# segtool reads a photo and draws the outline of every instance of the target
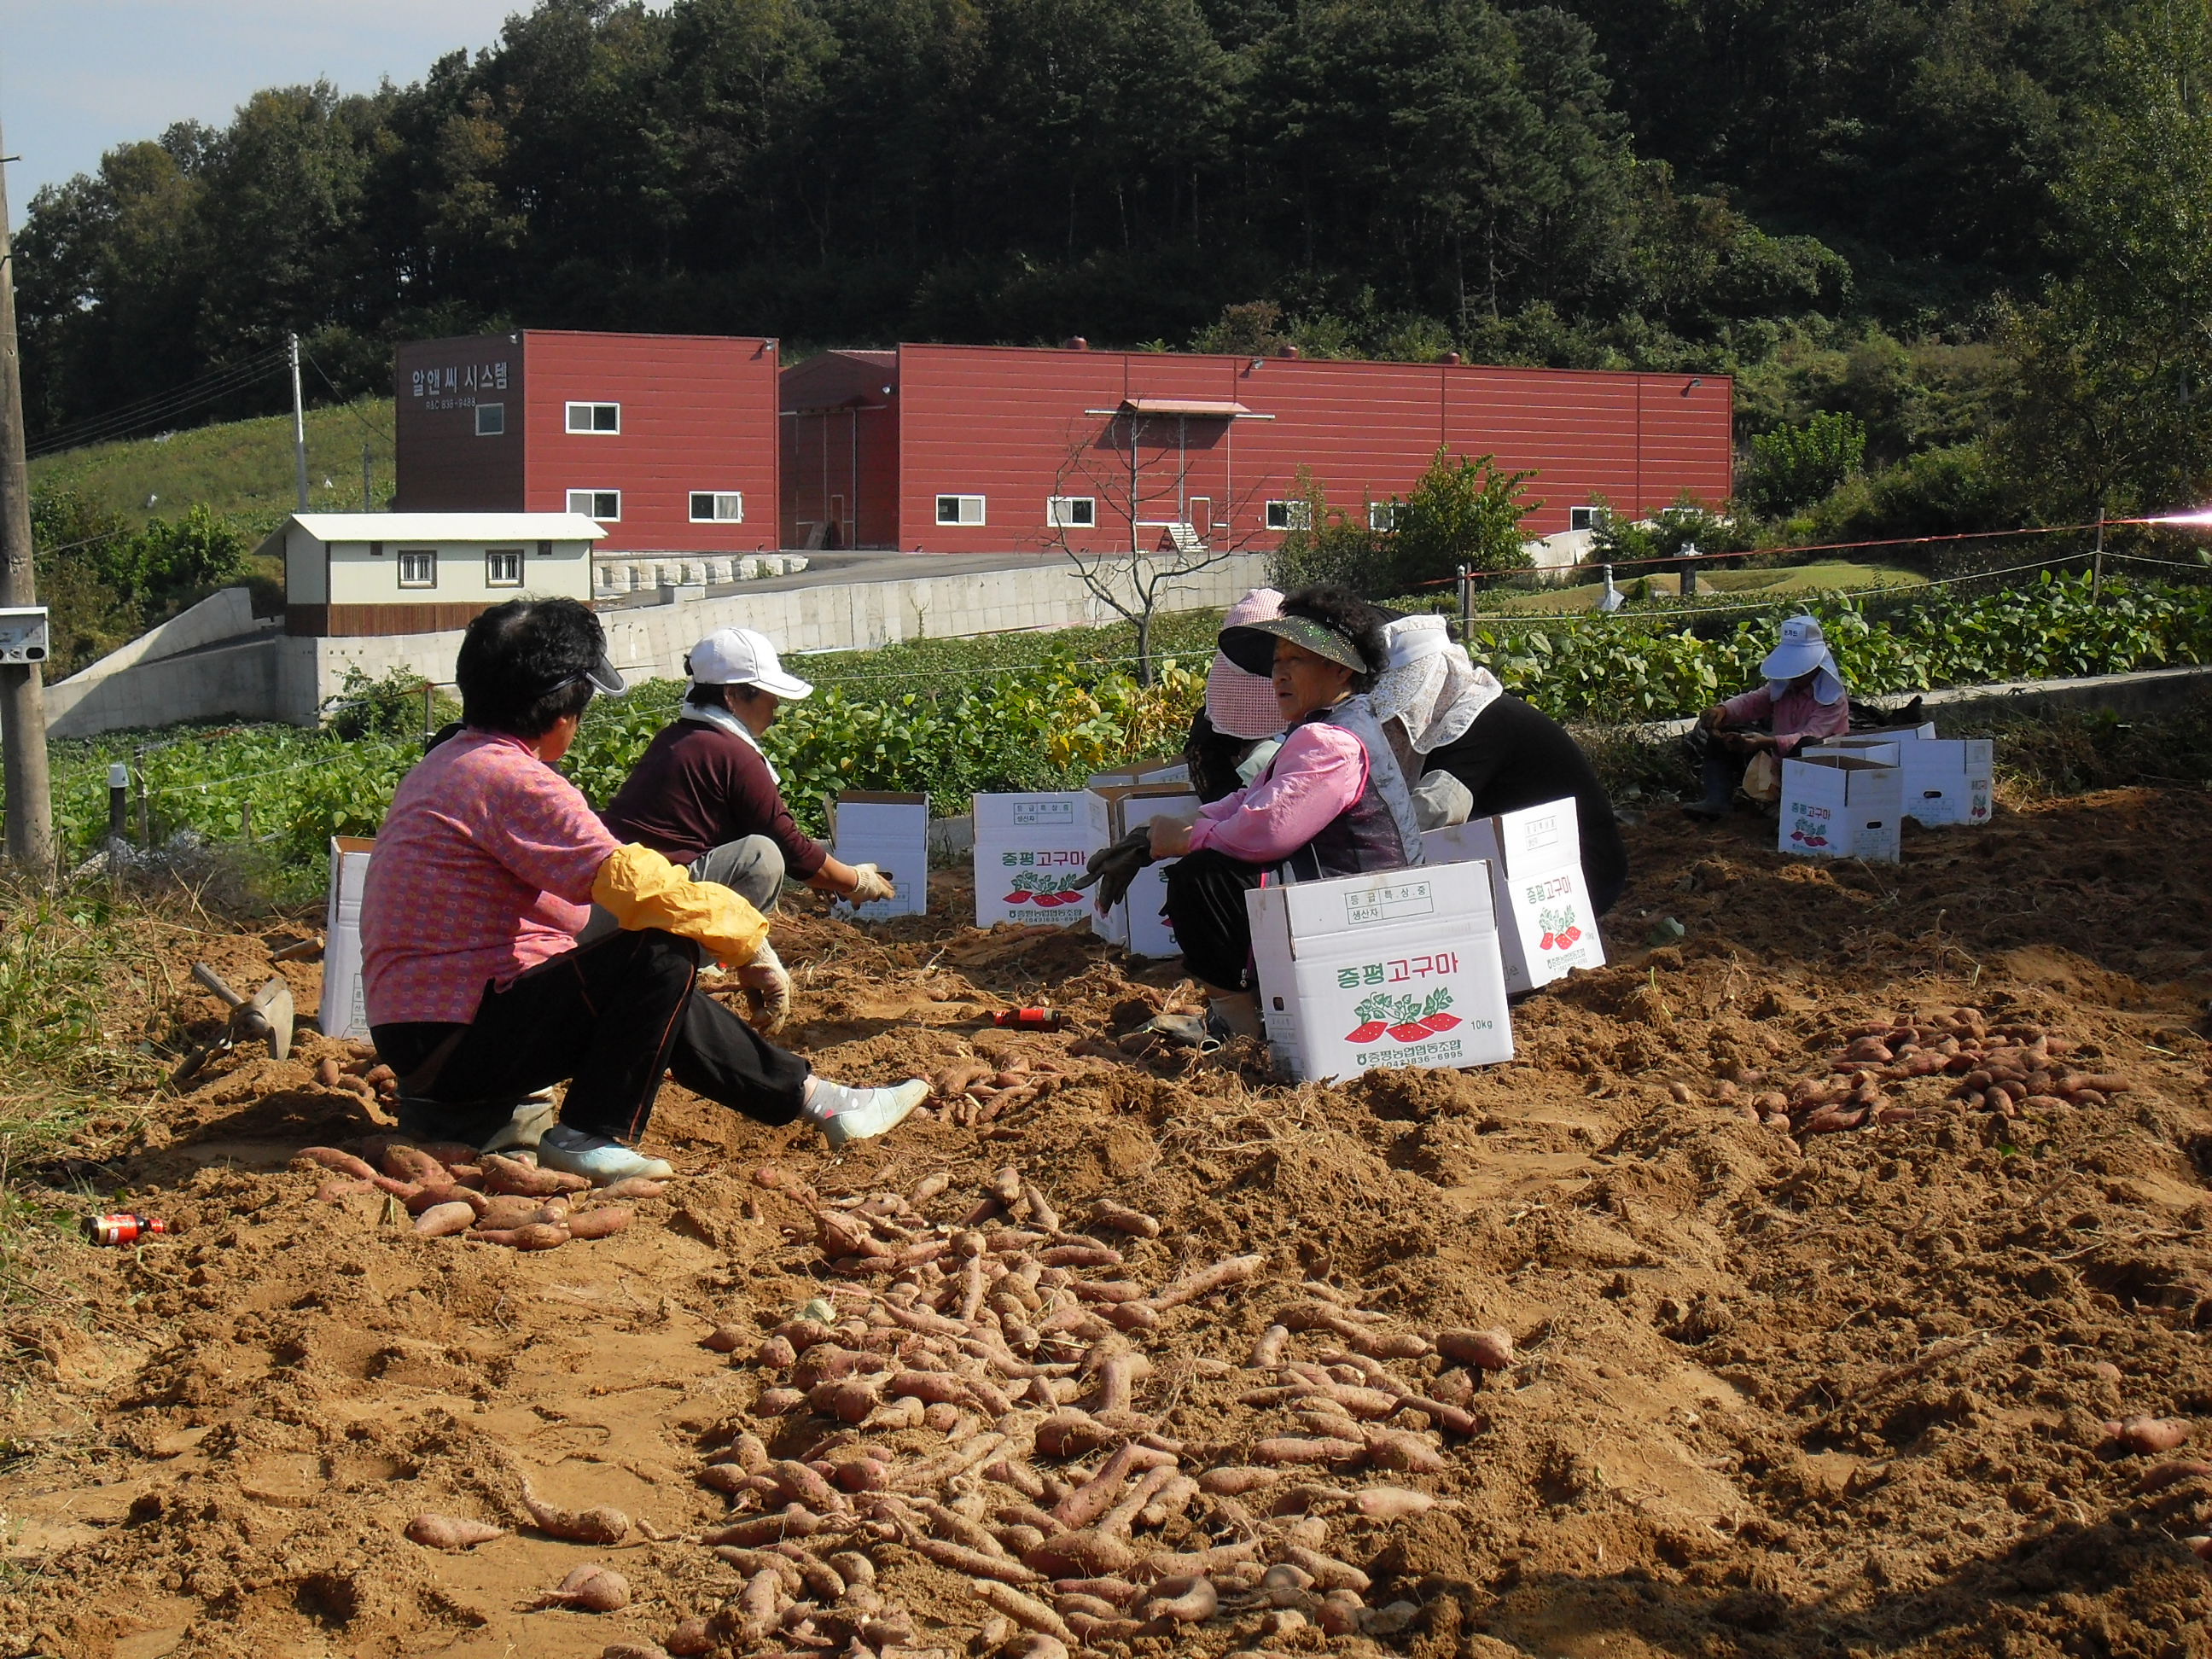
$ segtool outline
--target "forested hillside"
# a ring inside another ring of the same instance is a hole
[[[1744,474],[1760,508],[1804,537],[1984,526],[2003,517],[2187,500],[2206,483],[2208,447],[2191,395],[2212,374],[2196,295],[2212,203],[2206,0],[1586,0],[1517,9],[1468,0],[685,0],[657,10],[594,0],[545,0],[482,54],[452,53],[410,84],[343,98],[323,86],[265,90],[222,125],[187,124],[110,153],[98,173],[39,195],[18,242],[33,441],[64,440],[90,417],[243,364],[299,328],[325,395],[383,392],[393,340],[503,325],[774,332],[798,349],[908,338],[1261,348],[1285,340],[1312,352],[1735,373],[1744,439],[1830,414],[1830,454],[1809,469],[1754,458]],[[264,376],[196,408],[194,418],[264,411],[277,388]]]

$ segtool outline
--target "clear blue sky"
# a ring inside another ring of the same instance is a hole
[[[9,217],[17,228],[36,189],[94,168],[102,152],[123,142],[156,137],[170,123],[190,118],[222,126],[245,99],[259,88],[329,80],[343,92],[369,92],[386,75],[399,84],[418,79],[445,51],[490,46],[508,14],[532,9],[532,0],[0,0],[0,121],[7,153],[22,157],[7,169]]]

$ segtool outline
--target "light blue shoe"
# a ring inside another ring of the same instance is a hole
[[[541,1168],[582,1176],[599,1187],[631,1176],[663,1181],[674,1176],[672,1167],[664,1160],[649,1158],[617,1141],[582,1132],[559,1122],[545,1128],[538,1144],[538,1163]]]
[[[930,1085],[917,1078],[890,1088],[857,1089],[817,1079],[806,1115],[818,1125],[830,1149],[836,1150],[853,1141],[878,1137],[900,1123],[929,1096]]]

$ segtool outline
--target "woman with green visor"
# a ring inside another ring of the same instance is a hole
[[[1250,786],[1204,806],[1194,820],[1154,819],[1141,847],[1124,843],[1093,860],[1103,903],[1110,903],[1128,879],[1114,866],[1117,853],[1129,871],[1147,860],[1179,859],[1166,879],[1166,910],[1190,971],[1209,991],[1208,1025],[1214,1036],[1259,1036],[1261,1025],[1244,894],[1266,881],[1316,880],[1401,868],[1422,861],[1415,808],[1401,769],[1365,697],[1386,658],[1381,617],[1346,588],[1318,586],[1288,595],[1279,617],[1224,632],[1221,648],[1235,659],[1249,647],[1267,651],[1277,705],[1288,732],[1279,751]]]

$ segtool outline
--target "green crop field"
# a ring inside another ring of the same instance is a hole
[[[1925,582],[1925,576],[1906,569],[1850,562],[1833,561],[1799,565],[1701,572],[1697,581],[1699,593],[1722,593],[1745,599],[1781,599],[1809,594],[1915,586]],[[1534,591],[1477,595],[1477,609],[1490,612],[1561,613],[1595,610],[1604,590],[1602,580]],[[1625,571],[1616,575],[1616,587],[1634,598],[1671,599],[1680,596],[1680,577],[1668,571],[1642,577]]]

